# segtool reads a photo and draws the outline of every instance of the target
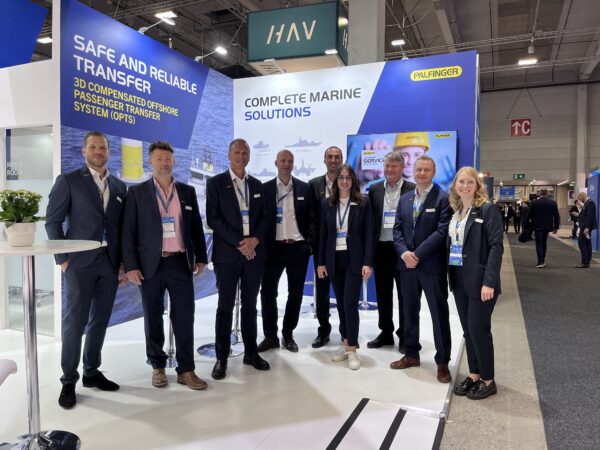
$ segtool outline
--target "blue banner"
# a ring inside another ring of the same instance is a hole
[[[588,179],[588,195],[592,201],[593,200],[596,205],[596,209],[597,221],[600,225],[600,175],[594,175]],[[600,234],[598,229],[592,232],[592,247],[594,251],[600,251]]]
[[[146,141],[161,140],[170,141],[175,147],[188,148],[208,72],[207,68],[124,25],[74,0],[61,0],[61,117],[62,125],[87,130],[99,130],[108,134]]]
[[[32,56],[36,46],[36,42],[48,11],[47,9],[28,0],[2,0],[2,14],[0,14],[0,68],[23,64],[31,62]]]
[[[507,200],[514,201],[515,199],[515,186],[501,186],[499,190],[499,200]]]

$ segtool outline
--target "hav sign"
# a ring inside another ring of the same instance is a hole
[[[531,119],[511,119],[511,137],[527,137],[531,135]]]

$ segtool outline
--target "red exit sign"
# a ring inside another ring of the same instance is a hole
[[[511,137],[522,137],[527,136],[527,137],[531,135],[531,119],[511,119]]]

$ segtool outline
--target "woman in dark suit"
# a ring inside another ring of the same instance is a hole
[[[356,352],[358,343],[359,321],[358,303],[362,282],[370,277],[373,257],[373,231],[372,216],[368,201],[360,192],[360,187],[354,171],[351,166],[344,164],[337,171],[330,198],[322,200],[319,253],[317,273],[319,278],[330,277],[335,293],[340,323],[339,327],[344,345],[339,347],[332,357],[332,361],[337,362],[348,359],[348,367],[354,371],[360,368],[360,360]]]
[[[494,377],[494,351],[491,330],[491,316],[498,297],[501,292],[500,283],[500,273],[503,251],[503,219],[497,207],[487,201],[487,194],[476,170],[471,167],[463,167],[457,173],[449,191],[449,201],[454,212],[449,229],[449,274],[450,288],[453,292],[464,335],[470,374],[464,381],[455,387],[454,394],[476,400],[486,398],[497,393]]]

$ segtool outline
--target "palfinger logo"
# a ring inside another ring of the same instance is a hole
[[[453,78],[459,77],[462,73],[462,67],[458,66],[449,66],[447,67],[435,68],[420,70],[413,71],[411,74],[411,79],[414,81],[425,81],[438,79]]]

